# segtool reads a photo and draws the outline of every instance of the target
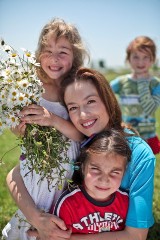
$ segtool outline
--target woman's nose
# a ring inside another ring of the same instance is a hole
[[[86,118],[87,114],[87,112],[85,108],[81,108],[80,111],[80,117],[82,118]]]

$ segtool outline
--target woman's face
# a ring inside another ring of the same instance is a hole
[[[106,129],[107,125],[109,121],[109,116],[106,110],[106,108],[99,95],[95,86],[89,81],[79,81],[68,86],[65,91],[64,100],[66,104],[69,114],[71,120],[77,129],[85,135],[87,136],[91,136],[92,134],[97,133],[105,129]]]

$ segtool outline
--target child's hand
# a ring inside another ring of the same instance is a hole
[[[19,137],[19,136],[23,137],[25,132],[26,127],[26,123],[25,122],[21,122],[20,124],[13,128],[11,128],[11,130],[15,135]]]
[[[41,126],[51,126],[52,122],[51,116],[54,115],[51,113],[46,109],[45,108],[38,105],[33,104],[26,107],[20,112],[21,120],[27,123],[32,124],[37,124]]]

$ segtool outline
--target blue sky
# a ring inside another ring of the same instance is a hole
[[[108,67],[124,66],[125,52],[126,47],[131,40],[137,36],[142,35],[146,35],[152,38],[156,43],[158,50],[157,58],[160,59],[160,0],[41,0],[0,0],[0,37],[4,38],[4,40],[18,50],[23,47],[29,50],[34,51],[36,48],[39,35],[42,28],[46,23],[54,17],[60,17],[67,21],[75,24],[79,30],[82,37],[90,50],[91,55],[91,59],[96,60],[104,59]]]

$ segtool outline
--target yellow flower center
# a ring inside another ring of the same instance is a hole
[[[12,53],[11,55],[12,57],[16,57],[18,55],[16,53]]]
[[[12,122],[15,122],[15,118],[13,117],[11,118]]]
[[[20,99],[18,100],[23,101],[24,98],[22,96],[18,98]]]
[[[27,52],[26,51],[26,56],[29,57],[31,57],[31,53]]]
[[[13,92],[12,95],[15,96],[16,96],[16,92]]]

